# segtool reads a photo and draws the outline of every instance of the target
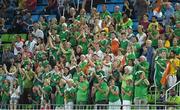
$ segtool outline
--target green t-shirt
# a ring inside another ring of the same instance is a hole
[[[113,94],[110,90],[109,95],[109,102],[115,102],[120,99],[119,95],[117,95]],[[117,92],[118,91],[119,93],[119,89],[118,86],[113,86],[113,90]]]
[[[122,24],[122,28],[124,29],[128,29],[128,28],[133,26],[133,22],[132,19],[129,18],[128,21]]]
[[[89,87],[89,83],[86,79],[86,81],[80,82],[78,86],[77,96],[76,101],[79,102],[84,102],[88,101],[88,95]]]
[[[52,91],[52,87],[49,85],[43,87],[43,91],[45,92],[44,97],[46,100],[50,100],[50,94]]]
[[[25,71],[27,75],[28,73],[28,75],[30,79],[29,80],[26,76],[25,79],[23,81],[24,85],[22,86],[25,88],[31,88],[33,86],[33,82],[34,74],[35,74],[31,69],[30,71]]]
[[[1,93],[1,102],[6,103],[7,104],[10,98],[9,95],[9,89],[10,89],[8,84],[4,84],[2,85],[2,89],[3,91]]]
[[[170,96],[167,101],[169,103],[173,103],[171,104],[177,103],[175,104],[180,105],[180,96],[173,96],[175,97]]]
[[[125,94],[122,95],[122,99],[125,100],[132,100],[132,94],[131,95],[130,97],[127,93],[129,93],[131,90],[131,94],[133,91],[133,86],[130,86],[128,85],[124,88]]]
[[[56,91],[60,91],[60,93],[59,92],[57,92],[55,97],[55,102],[57,105],[62,106],[64,105],[64,90],[65,90],[65,87],[58,87]],[[60,93],[61,93],[61,94]]]
[[[100,12],[100,17],[101,19],[105,19],[107,16],[110,16],[110,14],[107,10],[105,11],[101,13]]]
[[[123,49],[125,50],[123,51],[122,52],[124,55],[128,45],[128,40],[121,40],[120,43],[120,47]]]
[[[72,51],[69,47],[69,49],[67,49],[65,54],[66,58],[67,63],[68,62],[71,62],[71,59]]]
[[[66,41],[68,37],[69,31],[65,30],[67,31],[61,31],[59,34],[60,40],[64,42],[65,41]]]
[[[100,84],[100,88],[104,91],[100,92],[99,90],[96,91],[95,96],[95,102],[102,101],[108,100],[107,99],[108,86],[106,82],[104,82]]]
[[[85,56],[88,52],[88,47],[89,43],[87,39],[86,42],[83,42],[80,40],[79,44],[82,48],[82,52]]]
[[[57,73],[53,73],[52,75],[51,73],[51,82],[52,80],[51,85],[53,87],[55,87],[58,83],[60,79],[60,77]]]
[[[116,13],[113,13],[112,16],[113,20],[114,19],[116,23],[119,23],[121,21],[122,17],[122,13],[120,11]]]
[[[127,85],[126,81],[130,79],[133,80],[133,75],[131,74],[126,74],[126,73],[123,75],[124,79],[122,81],[122,87],[125,88],[127,87]]]
[[[135,98],[146,99],[147,98],[148,90],[148,86],[143,82],[145,81],[141,81],[139,85],[135,86]]]
[[[73,102],[75,100],[76,88],[72,87],[69,88],[69,87],[65,89],[65,94],[67,103],[68,102]]]

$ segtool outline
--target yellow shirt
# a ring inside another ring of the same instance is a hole
[[[180,60],[176,58],[174,59],[170,59],[170,75],[176,75],[177,71],[177,67],[180,67]]]

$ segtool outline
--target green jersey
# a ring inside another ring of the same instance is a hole
[[[56,92],[57,91],[55,95],[55,103],[60,106],[63,106],[64,104],[64,93],[65,87],[57,87],[56,90],[57,88]]]
[[[122,95],[122,99],[125,100],[132,100],[132,98],[133,86],[131,86],[127,85],[124,89],[125,93]],[[128,93],[131,92],[131,95],[126,94]]]
[[[107,94],[108,90],[108,86],[106,82],[101,83],[99,86],[101,90],[102,88],[102,91],[99,91],[97,88],[95,95],[95,102],[104,101],[106,101],[108,97],[107,95],[109,94]]]
[[[109,95],[109,102],[115,102],[119,100],[120,99],[119,94],[117,95],[113,94],[110,90]],[[119,92],[119,90],[118,86],[113,86],[112,88],[115,92]]]
[[[119,11],[120,12],[116,12],[112,14],[112,18],[114,19],[116,23],[119,23],[122,19],[122,13]]]
[[[110,16],[110,14],[107,10],[105,11],[101,13],[100,12],[100,17],[101,19],[105,19],[107,16]]]
[[[87,102],[88,100],[88,95],[89,91],[88,93],[89,89],[89,83],[86,79],[85,81],[79,83],[78,88],[77,94],[76,98],[77,96],[76,101],[79,102]]]
[[[65,92],[66,102],[73,102],[75,99],[76,92],[76,88],[72,87],[69,87],[65,89]]]

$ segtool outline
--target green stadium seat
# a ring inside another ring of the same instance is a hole
[[[9,42],[9,34],[2,34],[0,35],[1,37],[1,41],[2,43],[7,42]]]

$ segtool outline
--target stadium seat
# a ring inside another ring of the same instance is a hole
[[[31,14],[39,14],[44,10],[45,6],[37,6],[35,10],[31,12],[33,13]]]
[[[52,18],[56,18],[56,15],[47,15],[47,19],[48,21],[52,19]]]
[[[107,8],[108,11],[112,13],[113,11],[114,13],[114,7],[118,5],[119,7],[120,5],[120,10],[121,12],[123,8],[123,4],[106,4]],[[100,5],[97,5],[97,10],[98,12],[102,12],[102,4],[98,4]]]
[[[1,47],[6,48],[10,48],[11,50],[12,44],[13,43],[6,43],[1,45],[3,46]]]
[[[38,21],[40,16],[38,15],[32,15],[32,20],[33,22],[37,22]]]
[[[114,8],[115,4],[107,4],[107,10],[110,12],[114,12]]]
[[[133,22],[133,27],[132,25],[133,30],[137,30],[138,28],[139,23],[137,22]]]
[[[4,43],[9,42],[9,34],[2,34],[0,35],[1,39],[1,42]]]

